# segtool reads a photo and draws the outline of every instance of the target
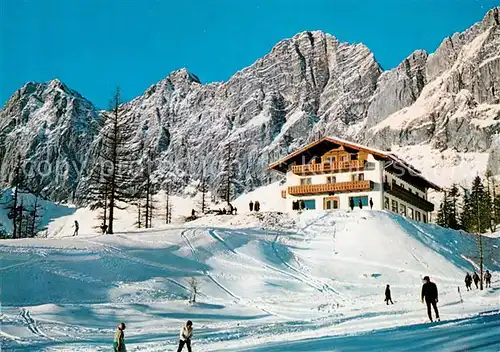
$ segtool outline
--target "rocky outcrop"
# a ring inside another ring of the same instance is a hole
[[[94,106],[77,92],[69,88],[57,79],[47,83],[28,83],[14,94],[0,112],[0,183],[6,185],[12,181],[17,160],[23,160],[23,172],[26,178],[30,178],[29,185],[32,190],[43,190],[44,195],[57,201],[71,199],[76,186],[80,178],[80,172],[87,156],[87,151],[98,131],[98,114]]]
[[[483,21],[462,33],[446,38],[436,52],[429,55],[423,51],[416,51],[393,70],[383,72],[370,50],[365,45],[343,43],[323,32],[304,32],[280,42],[264,57],[234,75],[226,82],[202,85],[196,76],[184,69],[173,72],[166,78],[147,89],[144,94],[121,106],[135,133],[130,143],[153,155],[155,162],[155,183],[167,182],[180,187],[200,177],[202,170],[211,177],[212,187],[216,188],[228,143],[237,162],[237,191],[249,190],[269,182],[273,177],[266,170],[267,164],[290,152],[302,144],[324,135],[334,135],[383,148],[426,144],[439,150],[452,149],[462,152],[483,152],[491,154],[490,166],[497,169],[500,164],[493,137],[499,130],[500,58],[500,26],[498,22],[499,8],[488,12]],[[99,152],[98,125],[99,113],[90,103],[57,80],[46,84],[27,84],[10,99],[0,114],[0,182],[7,183],[12,180],[14,159],[18,155],[29,161],[46,160],[52,168],[65,163],[69,165],[64,177],[40,179],[49,197],[68,200],[72,191],[85,192],[85,177],[81,178],[79,172],[92,167]]]

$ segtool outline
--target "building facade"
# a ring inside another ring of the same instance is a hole
[[[286,181],[280,195],[286,199],[287,207],[290,211],[304,208],[326,210],[344,209],[373,206],[373,209],[391,211],[415,220],[428,222],[430,213],[434,210],[434,205],[427,200],[427,192],[431,188],[439,191],[439,187],[424,178],[419,171],[393,154],[332,137],[324,137],[273,163],[269,168],[286,175]]]

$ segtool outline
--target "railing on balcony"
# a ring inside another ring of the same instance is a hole
[[[292,172],[299,175],[319,173],[327,173],[348,171],[355,170],[360,170],[364,169],[364,160],[353,160],[349,161],[342,161],[330,163],[309,164],[301,165],[292,165]]]
[[[384,190],[389,194],[404,201],[417,207],[422,210],[428,212],[432,212],[434,209],[434,204],[421,197],[415,193],[412,192],[399,185],[394,181],[391,183],[384,183]]]
[[[334,183],[324,184],[312,184],[308,185],[292,186],[288,187],[288,194],[298,196],[296,195],[301,195],[323,193],[335,193],[346,192],[363,191],[367,191],[373,189],[373,185],[372,181],[366,180],[361,181],[354,181]]]

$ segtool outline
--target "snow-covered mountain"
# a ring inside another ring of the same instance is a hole
[[[226,82],[202,84],[196,76],[184,69],[173,72],[168,77],[148,88],[144,94],[122,106],[137,132],[136,139],[144,144],[144,150],[153,151],[157,166],[156,179],[160,182],[167,179],[180,187],[199,177],[202,169],[216,182],[223,158],[225,147],[229,143],[238,162],[238,191],[251,190],[273,179],[266,171],[266,165],[303,144],[323,135],[334,135],[381,148],[389,148],[410,160],[438,183],[465,182],[488,167],[500,175],[500,7],[489,11],[483,20],[462,33],[446,38],[434,54],[416,51],[393,70],[384,72],[367,46],[340,42],[334,37],[319,31],[302,33],[280,42],[265,56],[233,76]],[[42,182],[46,188],[46,194],[56,199],[66,199],[81,181],[79,171],[87,155],[96,155],[95,130],[92,125],[98,117],[98,111],[85,99],[57,80],[46,84],[30,83],[14,94],[0,113],[0,182],[6,183],[13,178],[13,163],[17,156],[40,163],[45,160],[53,169],[61,162],[70,164],[67,177],[48,177]]]

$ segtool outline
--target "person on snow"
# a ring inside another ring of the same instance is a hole
[[[79,229],[79,225],[78,221],[75,220],[74,223],[74,228],[75,228],[73,236],[77,236],[78,234]]]
[[[475,284],[477,290],[479,288],[478,285],[478,284],[480,280],[479,276],[475,271],[473,275],[473,280]]]
[[[192,320],[188,320],[186,324],[181,328],[180,333],[180,337],[179,346],[177,352],[181,352],[185,344],[187,347],[188,352],[191,352],[191,339],[193,332],[192,324],[193,326]]]
[[[254,205],[253,201],[250,201],[249,204],[249,208],[250,212],[252,212],[254,207]]]
[[[437,306],[438,300],[438,291],[437,287],[435,283],[431,282],[429,276],[425,276],[423,280],[424,282],[421,294],[422,304],[425,300],[427,306],[427,310],[428,316],[431,322],[433,322],[431,310],[431,304],[433,308],[436,316],[436,320],[440,322],[439,314]]]
[[[195,209],[192,209],[191,214],[191,215],[194,219],[195,216],[195,212],[196,214]]]
[[[255,201],[254,208],[256,212],[260,211],[260,205],[259,201]]]
[[[487,269],[484,275],[484,278],[486,286],[486,288],[491,288],[491,276],[492,276],[490,272]]]
[[[349,199],[349,207],[351,208],[351,212],[354,208],[354,200],[351,196]]]
[[[103,235],[106,234],[107,230],[107,226],[108,225],[104,224],[102,225],[101,226],[102,233]]]
[[[389,305],[389,301],[392,303],[390,304],[394,304],[392,300],[391,295],[390,285],[389,284],[386,286],[385,295],[385,300],[387,304],[388,305]]]
[[[465,283],[467,291],[471,290],[472,278],[470,274],[468,273],[466,273],[465,279]]]
[[[373,209],[373,202],[372,198],[370,198],[369,205],[370,205],[370,209]]]
[[[125,323],[121,322],[118,326],[116,331],[115,333],[113,345],[114,349],[114,352],[125,352],[126,348],[124,340],[124,333],[125,327],[126,329]]]
[[[358,200],[358,205],[361,210],[363,206],[361,199]]]

